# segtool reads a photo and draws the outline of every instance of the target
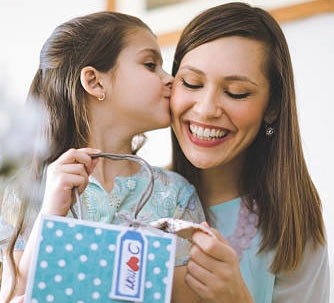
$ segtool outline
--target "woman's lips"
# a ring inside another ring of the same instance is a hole
[[[220,128],[213,126],[203,124],[190,121],[185,123],[185,125],[187,134],[191,142],[199,146],[204,147],[213,147],[223,143],[230,138],[230,132],[228,129]]]

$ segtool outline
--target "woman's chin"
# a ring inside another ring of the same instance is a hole
[[[208,169],[214,167],[218,165],[219,164],[214,161],[213,161],[212,157],[208,157],[208,155],[200,155],[197,153],[192,153],[188,154],[185,154],[186,157],[192,164],[194,166],[201,169]]]

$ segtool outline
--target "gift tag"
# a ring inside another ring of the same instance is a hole
[[[144,297],[144,289],[147,253],[147,241],[139,231],[132,230],[128,230],[118,236],[117,243],[117,249],[115,261],[113,285],[112,286],[111,297],[117,299],[129,300],[137,302],[142,302]]]

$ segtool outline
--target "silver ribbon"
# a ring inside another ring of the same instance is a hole
[[[152,216],[152,213],[150,213],[140,216],[136,218],[130,214],[130,212],[129,212],[125,210],[115,213],[116,217],[123,221],[123,225],[129,226],[134,228],[135,229],[141,228],[150,231],[150,232],[160,236],[164,236],[166,233],[159,229],[149,224],[149,221]]]
[[[154,183],[153,173],[151,168],[149,164],[143,159],[135,155],[127,154],[100,153],[96,154],[90,154],[91,158],[96,158],[101,157],[106,158],[112,160],[127,160],[134,161],[142,165],[146,170],[148,174],[149,181],[144,191],[138,201],[135,208],[133,218],[138,222],[139,218],[137,219],[139,213],[150,198],[152,194]],[[74,191],[76,197],[76,201],[78,209],[78,214],[77,214],[72,204],[70,208],[74,218],[82,219],[82,207],[78,191],[78,190],[75,186]]]

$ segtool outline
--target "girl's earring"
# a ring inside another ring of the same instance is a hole
[[[105,93],[103,93],[102,96],[97,98],[99,102],[100,101],[104,101],[105,97]]]
[[[265,133],[268,138],[272,137],[274,134],[275,130],[270,124],[266,124],[265,127]]]

